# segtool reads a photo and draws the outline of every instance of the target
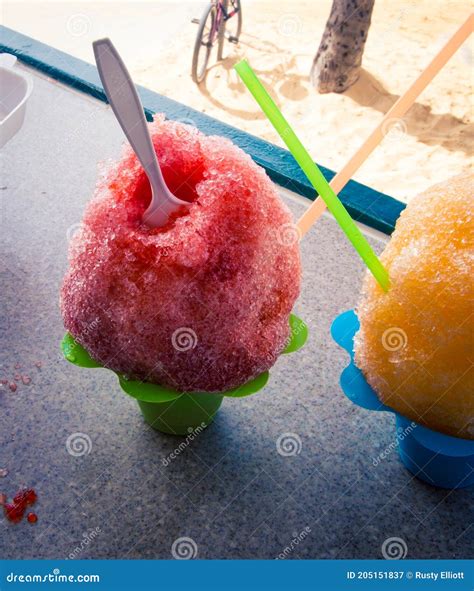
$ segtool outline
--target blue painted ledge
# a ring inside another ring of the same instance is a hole
[[[289,152],[268,142],[215,119],[173,100],[142,87],[138,87],[148,120],[156,112],[162,112],[170,119],[190,119],[204,134],[225,136],[246,151],[267,173],[276,183],[312,200],[315,200],[316,193]],[[43,72],[54,79],[105,102],[106,98],[98,75],[96,67],[54,48],[6,27],[0,25],[0,51],[14,54],[24,63]],[[340,194],[340,198],[354,219],[390,235],[393,230],[396,221],[406,205],[393,198],[355,181],[350,181]],[[329,181],[336,173],[321,166],[322,172]]]

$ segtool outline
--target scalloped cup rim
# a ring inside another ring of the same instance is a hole
[[[179,392],[171,388],[148,382],[129,380],[125,374],[112,370],[96,362],[89,354],[85,348],[75,341],[71,334],[67,332],[61,342],[61,350],[66,360],[79,367],[105,369],[115,373],[124,392],[139,401],[145,402],[164,403],[170,402],[188,394],[201,394],[239,398],[252,395],[264,388],[269,378],[269,371],[263,372],[251,380],[233,389],[223,392]],[[291,332],[291,337],[290,341],[281,354],[287,354],[295,352],[303,347],[308,337],[308,329],[304,321],[292,313],[289,317]]]
[[[417,428],[416,437],[419,443],[430,449],[456,456],[472,455],[474,448],[474,440],[465,439],[430,429],[405,416],[386,405],[379,399],[376,393],[366,380],[362,372],[356,365],[354,361],[353,339],[360,325],[355,310],[348,310],[338,315],[334,320],[331,326],[331,335],[334,341],[350,355],[350,363],[341,371],[340,385],[346,397],[352,402],[360,407],[370,411],[388,411],[404,420],[415,424]],[[346,328],[342,333],[342,327]]]

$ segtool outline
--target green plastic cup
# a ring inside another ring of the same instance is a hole
[[[199,393],[183,394],[175,400],[170,402],[149,402],[138,400],[137,401],[146,422],[155,429],[161,432],[174,435],[187,435],[196,430],[203,429],[212,423],[216,414],[222,403],[223,395],[219,394]]]
[[[155,384],[129,380],[117,373],[122,390],[127,394],[136,399],[145,420],[151,427],[161,432],[174,435],[187,435],[196,430],[205,428],[212,422],[222,402],[223,394],[217,393],[183,393]]]
[[[161,432],[174,435],[187,435],[198,429],[203,429],[211,424],[222,403],[224,396],[233,397],[240,397],[252,394],[263,388],[268,379],[268,371],[253,380],[234,390],[220,393],[195,392],[189,393],[183,393],[155,384],[128,380],[125,376],[117,374],[122,390],[127,394],[136,399],[146,422],[153,428]]]

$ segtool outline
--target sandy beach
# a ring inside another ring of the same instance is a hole
[[[467,0],[376,1],[363,62],[363,70],[358,82],[343,94],[318,94],[309,81],[309,71],[331,7],[331,0],[301,1],[243,0],[243,32],[238,46],[226,44],[224,60],[216,64],[216,52],[211,57],[211,66],[205,82],[197,87],[190,78],[192,51],[197,28],[190,20],[201,15],[205,2],[5,2],[3,12],[3,24],[93,63],[91,41],[106,34],[112,39],[128,64],[136,82],[258,136],[281,145],[281,141],[254,103],[232,68],[237,61],[246,56],[317,162],[335,170],[340,168],[446,39],[465,19],[473,7]],[[355,179],[404,201],[434,183],[467,170],[472,164],[473,143],[472,90],[473,43],[472,36],[417,101],[402,121],[397,121],[376,151],[358,172]]]

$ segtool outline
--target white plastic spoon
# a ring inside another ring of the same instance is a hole
[[[166,224],[170,215],[182,206],[189,206],[190,204],[179,199],[168,190],[160,169],[148,129],[142,105],[134,84],[119,54],[109,38],[103,38],[92,43],[96,62],[101,80],[108,100],[119,123],[135,153],[146,173],[151,187],[152,196],[150,204],[144,214],[143,221],[150,227],[160,227]]]

